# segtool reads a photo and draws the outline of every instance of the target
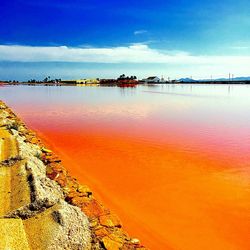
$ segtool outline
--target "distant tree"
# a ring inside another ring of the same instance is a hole
[[[125,79],[126,75],[125,77],[125,74],[121,74],[123,75],[120,75],[119,79]]]

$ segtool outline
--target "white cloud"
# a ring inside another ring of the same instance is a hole
[[[164,69],[164,71],[178,72],[182,71],[182,75],[191,75],[195,76],[210,77],[210,73],[214,76],[222,76],[231,72],[237,75],[250,75],[250,56],[232,56],[192,55],[187,52],[177,51],[162,51],[150,48],[147,44],[134,44],[126,47],[124,46],[119,47],[105,48],[86,47],[84,48],[60,46],[41,47],[35,46],[5,45],[0,45],[0,61],[36,62],[62,62],[113,63],[141,63],[150,65],[151,64],[161,64],[163,65],[158,67]]]
[[[135,32],[134,30],[134,35],[138,35],[147,33],[149,31],[145,30],[136,30]]]
[[[124,47],[99,48],[91,47],[80,48],[78,47],[54,46],[43,47],[33,46],[7,45],[0,45],[0,60],[3,61],[37,62],[85,62],[108,63],[156,63],[179,64],[195,64],[200,65],[204,64],[208,65],[219,64],[226,64],[228,65],[238,63],[243,63],[250,64],[250,56],[194,56],[184,51],[162,51],[150,48],[148,45],[139,43]]]
[[[10,45],[0,45],[0,59],[9,61],[36,62],[47,61],[80,62],[90,62],[111,63],[115,63],[128,62],[132,63],[149,62],[155,62],[158,60],[163,61],[166,56],[160,53],[156,50],[150,49],[147,45],[143,44],[135,44],[125,47],[99,48],[90,47],[90,48],[69,47],[63,46],[37,47],[28,46]]]

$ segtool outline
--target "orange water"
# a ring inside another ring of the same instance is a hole
[[[130,235],[141,239],[142,243],[151,249],[200,250],[246,250],[250,249],[250,163],[250,127],[247,89],[237,89],[230,95],[223,85],[218,89],[203,89],[191,94],[189,87],[165,86],[152,91],[144,88],[126,92],[120,92],[116,89],[107,89],[97,88],[93,89],[65,88],[55,90],[27,88],[25,90],[15,89],[19,94],[19,100],[12,100],[12,89],[2,93],[3,97],[20,115],[62,158],[66,166],[81,182],[86,183],[94,190],[97,197],[118,214]],[[76,100],[71,98],[76,95]]]

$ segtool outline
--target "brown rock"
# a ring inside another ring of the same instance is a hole
[[[91,202],[89,198],[87,197],[81,197],[75,196],[77,197],[73,197],[71,200],[71,204],[75,205],[79,207],[83,210],[84,207],[87,211],[88,207],[88,204]]]
[[[125,243],[122,248],[122,250],[146,250],[146,248],[140,245],[136,245],[129,243]]]
[[[108,212],[107,211],[97,200],[93,199],[91,199],[85,198],[86,201],[87,199],[87,202],[84,202],[81,206],[82,211],[89,217],[92,218],[99,217],[104,214]],[[84,198],[85,197],[81,197],[81,199],[84,199]]]
[[[112,234],[111,235],[103,237],[101,241],[102,241],[103,244],[107,250],[117,250],[121,249],[124,243],[124,240],[122,238],[115,236],[117,235]]]
[[[100,223],[102,225],[108,227],[121,227],[121,223],[118,217],[114,214],[106,214],[108,215],[103,215],[99,217]]]
[[[94,229],[93,230],[97,228],[99,224],[99,223],[98,219],[93,219],[89,220],[90,225],[89,223],[90,228]]]
[[[92,191],[90,190],[88,186],[84,185],[79,185],[78,189],[77,190],[78,192],[83,193],[87,196],[88,196],[92,195]]]
[[[96,236],[102,238],[111,234],[111,232],[106,228],[102,227],[98,227],[94,232]]]

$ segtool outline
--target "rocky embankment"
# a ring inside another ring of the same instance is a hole
[[[86,186],[78,183],[76,179],[70,176],[67,171],[63,166],[60,159],[51,151],[47,149],[44,145],[37,137],[35,133],[28,129],[25,125],[4,103],[0,101],[0,240],[0,249],[24,250],[71,249],[145,249],[140,243],[138,239],[130,238],[123,229],[119,219],[99,202],[94,197],[90,189]]]

